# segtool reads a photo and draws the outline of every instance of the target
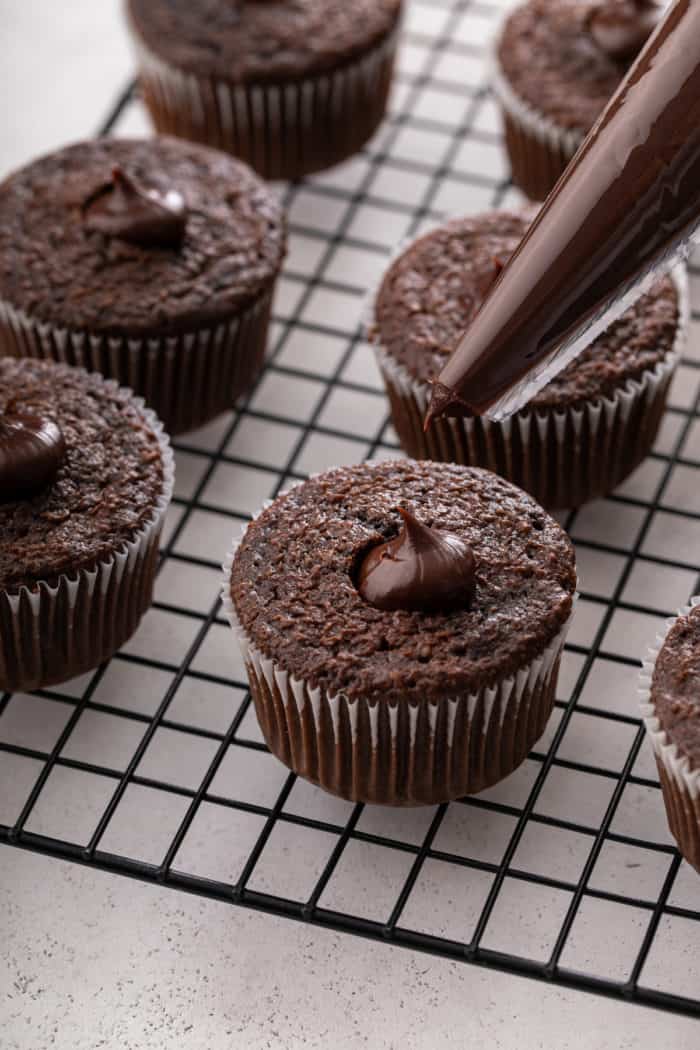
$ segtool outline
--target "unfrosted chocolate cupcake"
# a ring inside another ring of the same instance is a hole
[[[643,667],[641,679],[642,712],[656,760],[670,828],[684,857],[700,872],[700,598],[694,598],[676,619],[669,621],[669,628],[665,638],[660,638]]]
[[[151,602],[159,539],[173,484],[173,462],[169,444],[157,417],[127,390],[85,371],[51,363],[0,358],[0,690],[24,691],[61,682],[100,665],[132,635]]]
[[[79,144],[39,159],[0,184],[0,353],[48,358],[102,372],[143,396],[172,434],[198,426],[225,410],[251,385],[263,364],[273,287],[285,252],[285,222],[279,202],[246,166],[220,153],[167,138],[148,140],[98,140]]]
[[[572,610],[576,583],[573,548],[565,533],[531,498],[490,472],[447,464],[400,461],[336,469],[308,481],[273,502],[250,524],[226,565],[223,601],[243,651],[259,722],[271,751],[294,771],[331,792],[349,799],[399,805],[436,803],[484,789],[517,768],[542,733],[553,707],[560,656]]]
[[[358,152],[384,117],[395,57],[402,0],[228,0],[127,0],[128,20],[135,41],[145,101],[157,130],[210,144],[243,158],[268,179],[292,179],[328,167]]]
[[[436,378],[503,267],[520,242],[537,211],[531,207],[522,213],[493,212],[448,222],[408,246],[391,265],[376,295],[371,333],[391,405],[392,420],[405,452],[417,459],[447,460],[492,469],[526,490],[548,509],[574,507],[610,492],[634,470],[651,449],[656,436],[686,328],[686,274],[682,267],[662,280],[533,398],[527,408],[501,423],[474,416],[433,419],[427,430],[423,429],[432,380]]]
[[[528,0],[508,16],[497,45],[495,89],[502,108],[506,140],[514,181],[532,200],[544,200],[611,97],[648,38],[661,15],[663,4],[648,0]]]

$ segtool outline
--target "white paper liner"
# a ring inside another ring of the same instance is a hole
[[[263,366],[273,289],[273,285],[224,323],[174,336],[138,338],[89,333],[55,326],[37,320],[0,299],[0,335],[5,332],[5,352],[13,352],[17,356],[51,360],[97,372],[132,390],[154,410],[169,433],[174,435],[201,425],[233,406],[235,401],[252,383]]]
[[[667,621],[665,631],[658,635],[654,646],[649,649],[640,673],[639,688],[641,714],[656,760],[662,792],[670,829],[683,856],[700,872],[700,767],[693,768],[687,756],[682,755],[678,747],[662,727],[652,698],[652,679],[657,659],[671,628],[700,603],[700,597],[694,597],[687,606],[680,610],[678,616]]]
[[[61,682],[96,667],[111,656],[134,632],[151,602],[161,532],[174,487],[174,458],[169,439],[155,413],[146,408],[142,399],[133,397],[133,402],[141,412],[148,427],[157,436],[163,471],[162,490],[149,517],[132,539],[90,569],[79,569],[73,575],[61,574],[53,584],[41,580],[35,591],[22,586],[16,593],[0,591],[0,691],[26,691]],[[106,383],[116,391],[120,387],[113,380]]]
[[[497,100],[513,121],[522,127],[526,134],[531,135],[564,160],[572,158],[587,135],[581,130],[562,127],[525,101],[515,92],[510,83],[499,69],[496,58],[492,62],[490,83]]]
[[[680,790],[687,793],[689,797],[695,801],[700,801],[700,768],[692,769],[689,759],[681,754],[676,744],[671,741],[666,731],[662,728],[652,701],[651,687],[653,674],[657,658],[668,634],[679,618],[687,616],[691,610],[700,604],[700,597],[694,597],[689,604],[680,610],[677,617],[670,618],[666,623],[665,630],[657,636],[655,644],[649,648],[647,657],[643,660],[643,664],[639,682],[640,707],[643,720],[656,757]]]
[[[159,130],[205,142],[244,158],[266,178],[294,178],[332,165],[357,152],[376,129],[384,113],[399,36],[400,21],[382,42],[360,58],[329,73],[301,80],[278,83],[236,84],[213,77],[202,77],[183,72],[166,62],[148,48],[135,26],[131,26],[137,61],[147,100],[150,95],[166,122]],[[381,110],[359,136],[353,134],[353,121],[366,120],[376,102],[383,99]],[[343,129],[349,133],[345,147],[334,151],[329,145],[339,137],[333,129]],[[326,152],[325,162],[318,163],[318,154]]]
[[[597,498],[621,483],[651,449],[671,380],[677,366],[687,335],[689,312],[688,280],[685,265],[681,263],[670,272],[678,295],[678,324],[673,347],[661,361],[637,380],[627,380],[612,395],[573,409],[525,408],[500,422],[484,417],[439,418],[424,432],[423,423],[430,399],[430,386],[414,377],[379,344],[376,325],[370,325],[370,337],[391,404],[393,422],[406,451],[415,458],[449,461],[487,468],[526,489],[548,509],[564,509]],[[637,426],[640,418],[654,420],[654,426]]]
[[[256,648],[240,622],[231,595],[231,572],[236,553],[249,525],[245,525],[223,565],[222,604],[240,648],[256,702],[266,692],[264,704],[276,724],[273,732],[265,734],[272,752],[296,772],[333,793],[359,801],[399,805],[434,804],[479,791],[505,777],[521,763],[544,730],[554,704],[559,662],[574,611],[557,635],[533,662],[492,687],[435,702],[422,698],[415,704],[372,703],[365,697],[350,699],[344,694],[328,695],[325,690],[297,678]]]

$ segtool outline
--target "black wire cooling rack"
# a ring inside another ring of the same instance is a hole
[[[678,373],[657,448],[641,469],[616,495],[562,519],[576,542],[583,586],[576,623],[566,649],[555,715],[543,740],[520,770],[496,789],[448,807],[399,813],[341,803],[297,780],[266,754],[217,595],[219,566],[233,535],[261,503],[295,479],[334,463],[397,455],[377,374],[360,327],[364,298],[398,239],[415,234],[446,212],[475,211],[515,199],[506,177],[496,109],[488,91],[487,48],[503,6],[459,0],[411,2],[390,118],[366,151],[341,169],[281,190],[291,215],[291,251],[277,297],[268,368],[237,411],[177,443],[178,485],[162,554],[156,602],[135,639],[107,665],[62,689],[0,698],[0,843],[386,942],[690,1015],[700,1015],[700,884],[673,846],[665,822],[658,783],[634,702],[639,659],[666,617],[697,590],[700,508],[696,472],[700,464],[700,312],[694,310],[689,347]],[[136,90],[132,85],[119,97],[101,133],[124,133],[141,120]]]

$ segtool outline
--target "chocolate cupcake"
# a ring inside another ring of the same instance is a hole
[[[682,610],[677,618],[669,621],[667,635],[658,638],[656,646],[643,666],[640,683],[642,713],[655,756],[670,828],[683,856],[700,874],[700,598],[694,598],[689,606]]]
[[[630,474],[651,450],[665,406],[668,389],[686,331],[687,298],[685,269],[679,266],[671,277],[661,279],[600,337],[535,396],[526,409],[501,422],[473,416],[433,419],[425,431],[424,420],[430,398],[430,382],[436,378],[500,272],[524,235],[537,210],[532,208],[520,213],[494,212],[448,222],[408,246],[392,263],[375,298],[370,332],[391,404],[392,420],[404,450],[414,458],[452,461],[491,469],[523,488],[549,509],[574,507],[610,492]]]
[[[553,707],[561,651],[572,611],[576,584],[573,549],[565,533],[531,498],[490,472],[453,465],[399,461],[336,469],[308,481],[275,500],[250,524],[226,563],[223,602],[242,649],[258,718],[270,750],[295,772],[335,794],[353,800],[398,805],[438,803],[485,789],[517,768],[542,733]]]
[[[251,385],[263,364],[273,287],[284,257],[286,232],[281,206],[262,183],[245,165],[217,152],[166,138],[150,140],[99,140],[75,145],[30,164],[0,184],[0,353],[52,359],[98,371],[135,390],[155,410],[171,434],[198,426],[225,410]]]
[[[100,665],[132,635],[151,602],[159,539],[173,484],[173,457],[159,420],[130,392],[96,375],[54,363],[0,358],[0,691],[25,691],[61,682]]]
[[[661,17],[664,5],[650,0],[528,0],[507,18],[497,45],[494,89],[501,105],[513,180],[532,200],[544,200],[609,100]]]
[[[135,40],[143,94],[156,129],[215,146],[244,159],[267,179],[293,179],[331,166],[358,152],[384,118],[394,64],[402,0],[264,0],[202,0],[194,5],[187,0],[127,0],[128,20]]]

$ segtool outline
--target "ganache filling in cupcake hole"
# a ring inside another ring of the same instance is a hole
[[[586,30],[596,46],[616,61],[626,62],[636,57],[647,41],[661,19],[663,12],[663,5],[655,0],[602,0],[602,2],[594,4],[586,16],[585,25]]]
[[[164,193],[141,185],[133,176],[117,165],[112,170],[111,179],[100,185],[86,197],[82,205],[82,219],[87,230],[129,242],[143,248],[179,249],[184,239],[188,215],[185,199],[179,191],[171,188]]]
[[[53,481],[66,454],[66,446],[62,431],[56,423],[39,415],[17,407],[15,402],[9,402],[0,413],[0,504],[31,498]]]
[[[461,537],[447,531],[439,530],[421,522],[405,507],[397,507],[402,519],[401,529],[396,536],[361,553],[353,574],[353,583],[363,600],[380,610],[432,613],[445,613],[470,610],[476,590],[476,564],[473,550]]]

